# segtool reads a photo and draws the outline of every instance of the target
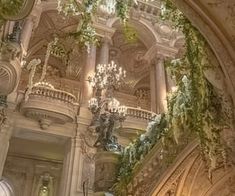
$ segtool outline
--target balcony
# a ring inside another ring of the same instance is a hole
[[[31,118],[35,119],[39,122],[41,129],[47,129],[50,125],[55,123],[58,124],[64,124],[69,122],[73,122],[77,113],[78,105],[76,101],[76,97],[71,94],[67,92],[55,89],[51,86],[44,86],[38,85],[40,86],[34,86],[22,106],[21,110],[25,116]]]
[[[119,140],[122,145],[125,145],[129,143],[129,141],[135,139],[138,134],[142,133],[147,130],[146,129],[148,125],[149,121],[151,121],[157,114],[153,112],[139,108],[131,107],[127,107],[127,109],[126,120],[122,123],[122,127],[119,131],[118,129],[118,134]],[[128,142],[127,140],[128,137]]]

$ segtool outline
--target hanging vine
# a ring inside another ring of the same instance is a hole
[[[220,165],[220,158],[223,158],[225,153],[225,147],[221,144],[220,133],[227,125],[228,120],[222,110],[222,104],[212,87],[206,79],[204,75],[204,71],[209,68],[213,67],[213,66],[208,58],[207,49],[208,45],[205,39],[200,33],[190,22],[169,0],[165,0],[164,8],[162,12],[162,18],[165,20],[169,20],[173,22],[174,26],[183,32],[185,36],[185,42],[186,52],[184,57],[176,62],[165,62],[175,77],[179,89],[174,93],[175,95],[168,100],[168,115],[169,131],[173,131],[176,141],[178,140],[177,135],[181,130],[186,131],[190,130],[196,133],[199,137],[201,150],[203,157],[207,164],[209,172],[209,177],[211,177],[211,172]]]
[[[121,195],[133,178],[133,172],[136,167],[157,141],[161,140],[163,147],[163,151],[167,151],[163,155],[167,161],[163,163],[171,163],[177,154],[176,151],[172,153],[169,152],[170,144],[180,146],[180,142],[185,140],[185,135],[196,134],[199,138],[202,157],[205,162],[208,170],[210,180],[212,176],[212,171],[222,165],[226,166],[227,162],[226,153],[226,147],[222,145],[220,135],[222,130],[228,126],[229,118],[224,112],[222,103],[212,86],[207,80],[204,75],[204,71],[213,67],[208,57],[208,45],[206,41],[200,33],[180,11],[174,6],[170,0],[163,0],[161,18],[172,22],[175,28],[183,32],[185,39],[186,52],[183,58],[165,62],[166,67],[170,70],[171,74],[176,81],[177,89],[168,95],[168,110],[164,119],[164,123],[157,124],[163,126],[153,126],[147,129],[148,134],[150,129],[151,134],[143,140],[140,136],[135,142],[126,147],[122,155],[118,178],[118,182],[114,188],[116,195]],[[147,146],[147,150],[141,150]],[[136,158],[133,160],[133,156]]]
[[[93,22],[92,18],[97,14],[97,10],[99,6],[103,1],[101,0],[88,0],[82,1],[81,5],[80,3],[79,3],[75,0],[58,0],[58,6],[57,8],[60,14],[61,13],[65,15],[63,16],[80,16],[80,22],[78,25],[77,31],[69,34],[71,36],[73,36],[79,45],[87,47],[88,51],[90,46],[98,43],[98,41],[95,28],[92,26]],[[127,40],[128,41],[132,42],[136,40],[137,36],[137,34],[134,30],[128,23],[129,14],[130,6],[132,2],[137,3],[137,1],[135,0],[116,0],[115,5],[115,10],[116,16],[120,19],[121,23],[123,26],[124,35],[126,36]]]

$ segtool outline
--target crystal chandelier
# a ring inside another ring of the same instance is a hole
[[[100,90],[105,90],[103,89],[109,90],[113,90],[118,89],[123,82],[126,77],[126,71],[121,68],[123,67],[118,67],[113,61],[109,64],[99,64],[97,65],[95,74],[93,77],[89,77],[88,80],[93,89]]]
[[[94,76],[88,78],[88,80],[93,89],[95,97],[92,97],[88,102],[88,109],[92,112],[93,116],[91,126],[93,126],[98,135],[98,137],[94,145],[96,148],[107,151],[116,151],[120,150],[120,146],[117,142],[117,138],[112,133],[119,128],[120,128],[121,124],[125,119],[126,114],[127,110],[126,106],[120,105],[119,101],[113,97],[114,90],[119,88],[124,81],[124,79],[126,76],[126,71],[121,68],[123,67],[118,67],[113,61],[109,64],[101,64],[97,65],[96,71]],[[103,94],[102,92],[106,92]]]
[[[116,0],[102,0],[99,6],[99,10],[103,13],[107,14],[108,15],[114,15],[116,11]]]

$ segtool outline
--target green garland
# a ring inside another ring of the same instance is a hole
[[[177,84],[180,87],[173,97],[168,100],[168,113],[169,131],[173,131],[176,141],[180,131],[194,131],[199,137],[202,155],[207,164],[209,171],[209,175],[211,178],[211,171],[220,165],[220,158],[225,159],[225,147],[221,144],[220,133],[227,125],[227,120],[222,108],[221,100],[217,96],[212,87],[206,79],[203,72],[210,67],[214,67],[208,59],[208,45],[205,39],[200,33],[190,22],[169,0],[165,0],[165,8],[162,14],[163,19],[172,21],[175,27],[179,29],[184,33],[186,50],[185,56],[176,63],[174,62],[167,62],[168,66],[176,80]],[[183,88],[182,83],[186,83],[187,88]]]
[[[59,13],[63,13],[66,16],[74,16],[79,15],[80,17],[80,22],[77,31],[69,34],[74,37],[77,42],[80,46],[85,46],[89,49],[89,45],[93,45],[98,43],[98,38],[96,37],[96,33],[95,29],[92,25],[92,16],[96,14],[98,6],[101,2],[101,0],[86,0],[81,3],[83,4],[78,4],[76,0],[69,0],[65,1],[61,0],[58,0],[58,8]],[[117,18],[120,18],[122,25],[123,23],[123,28],[124,34],[127,39],[127,41],[132,42],[136,41],[137,37],[137,33],[127,23],[129,14],[130,5],[132,1],[137,2],[134,0],[116,0],[116,6],[115,4]]]
[[[134,171],[141,163],[144,158],[150,151],[165,133],[167,126],[166,118],[164,114],[161,115],[157,115],[155,119],[150,123],[149,124],[146,133],[141,135],[135,140],[126,147],[122,153],[122,155],[120,159],[120,166],[118,176],[118,181],[119,182],[114,185],[113,189],[117,196],[126,195],[127,195],[127,186],[133,179],[134,175]]]
[[[164,124],[161,128],[153,126],[152,133],[158,133],[158,135],[152,134],[148,139],[141,142],[141,138],[138,138],[134,143],[127,146],[122,155],[118,178],[118,182],[114,188],[116,195],[123,195],[127,186],[133,178],[135,167],[140,164],[143,158],[160,138],[162,142],[164,151],[164,164],[172,163],[177,154],[174,145],[182,146],[182,142],[187,142],[189,135],[197,134],[199,139],[202,156],[208,169],[209,178],[211,179],[213,170],[222,165],[226,166],[227,163],[225,146],[221,144],[220,132],[226,127],[229,120],[224,112],[222,103],[212,86],[206,79],[204,75],[204,71],[209,68],[213,67],[208,58],[208,45],[206,41],[200,33],[180,11],[168,0],[163,0],[165,4],[162,10],[162,19],[171,21],[175,27],[183,32],[185,36],[185,42],[186,52],[183,58],[171,61],[166,61],[164,65],[169,69],[177,84],[177,90],[168,95],[168,111],[165,118]],[[135,161],[130,161],[127,157],[132,156],[133,152],[135,153]],[[146,151],[141,151],[147,143],[148,147]],[[148,142],[149,138],[153,141],[149,144]]]

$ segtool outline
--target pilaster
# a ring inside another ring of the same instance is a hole
[[[0,151],[0,180],[2,177],[3,170],[5,163],[9,147],[9,141],[11,137],[13,128],[13,124],[11,120],[7,118],[6,109],[4,108],[0,108],[0,142],[1,146]],[[2,107],[1,105],[0,107]]]
[[[166,73],[164,65],[164,56],[162,55],[157,55],[157,56],[155,59],[155,65],[156,83],[157,95],[156,99],[157,105],[157,113],[162,113],[166,111],[167,107],[166,98],[167,88]]]
[[[91,86],[90,86],[88,81],[88,77],[93,75],[95,73],[96,61],[96,46],[92,45],[89,53],[87,53],[87,55],[86,66],[84,66],[83,77],[83,91],[81,100],[82,104],[83,105],[87,106],[88,102],[88,101],[92,96],[93,90]]]
[[[156,113],[157,108],[156,104],[157,104],[156,98],[157,94],[156,83],[155,64],[154,62],[150,64],[150,88],[151,104],[151,111]]]
[[[99,59],[99,63],[102,64],[108,64],[109,62],[109,52],[110,46],[112,42],[110,37],[103,37],[101,40],[100,54]]]
[[[38,26],[40,19],[42,11],[41,3],[39,0],[38,2],[34,8],[33,9],[30,15],[26,18],[22,29],[21,38],[21,42],[23,50],[23,55],[26,55],[28,50],[29,44],[32,34],[33,30]]]

